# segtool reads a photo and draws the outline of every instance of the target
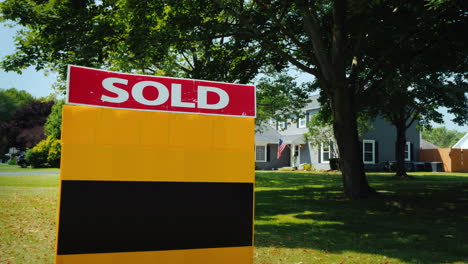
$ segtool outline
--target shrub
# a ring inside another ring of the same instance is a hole
[[[41,141],[34,147],[26,152],[26,160],[30,163],[33,168],[50,167],[60,167],[60,157],[61,153],[60,140],[55,139],[49,136],[47,139]]]
[[[33,148],[26,151],[26,155],[25,157],[27,161],[31,164],[31,167],[36,168],[47,167],[47,159],[49,147],[49,141],[46,139],[41,141],[34,147]]]
[[[15,156],[8,161],[8,165],[16,165],[17,157],[18,156]]]
[[[55,139],[51,142],[48,154],[47,159],[48,164],[52,167],[60,167],[61,151],[61,145],[60,140]]]
[[[293,167],[281,167],[283,168],[278,168],[278,171],[293,171],[297,170]]]
[[[305,171],[311,171],[312,166],[310,166],[312,165],[308,163],[304,163],[303,166]]]

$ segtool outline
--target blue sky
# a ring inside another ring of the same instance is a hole
[[[57,75],[53,73],[46,73],[42,71],[36,72],[33,67],[27,69],[20,75],[13,72],[7,72],[0,70],[0,88],[16,88],[21,90],[25,90],[32,94],[33,96],[38,97],[46,96],[53,93],[52,84],[56,81]],[[14,52],[14,36],[17,28],[11,28],[2,23],[0,26],[0,58],[1,58]],[[449,114],[445,108],[441,108],[440,110],[444,115],[444,124],[448,129],[461,131],[464,132],[468,132],[468,126],[459,126],[450,121],[453,117],[453,115]],[[307,74],[297,76],[300,83],[303,80],[308,78]],[[435,127],[442,126],[439,124],[434,124]]]
[[[51,88],[56,79],[56,74],[51,73],[46,76],[44,72],[36,72],[33,67],[31,67],[23,71],[22,76],[13,72],[6,72],[0,69],[0,88],[8,89],[9,88],[15,88],[28,91],[31,94],[36,97],[46,96],[53,92],[52,88]],[[14,46],[14,36],[17,29],[8,27],[4,24],[0,24],[0,58],[13,53],[15,49]]]

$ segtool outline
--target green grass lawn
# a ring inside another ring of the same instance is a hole
[[[371,199],[353,201],[345,199],[341,192],[341,175],[332,174],[257,172],[256,207],[256,259],[257,263],[389,263],[468,263],[468,174],[412,174],[416,179],[403,181],[393,179],[390,174],[369,174],[369,180],[371,185],[379,191],[378,195]]]
[[[59,170],[60,169],[52,168],[33,168],[35,169],[28,167],[30,168],[21,168],[17,166],[16,167],[18,168],[10,168],[15,166],[9,166],[11,167],[4,168],[0,167],[0,172],[19,172],[23,173],[30,172],[58,172]],[[4,167],[6,167],[5,165]]]
[[[23,263],[32,263],[45,264],[53,263],[54,255],[55,231],[56,226],[55,222],[57,205],[58,191],[58,175],[0,175],[0,263],[4,264]],[[13,172],[23,172],[29,169],[24,169],[8,170],[0,168],[0,172],[8,171]]]
[[[339,264],[378,263],[382,264],[399,263],[421,263],[425,264],[448,263],[454,264],[468,263],[468,174],[412,174],[416,179],[403,181],[393,179],[390,174],[369,174],[370,184],[380,192],[372,199],[353,201],[344,198],[341,192],[341,177],[336,174],[327,174],[292,172],[257,172],[256,195],[255,244],[255,264],[265,264],[334,263]],[[58,183],[58,175],[0,175],[0,263],[53,263]]]

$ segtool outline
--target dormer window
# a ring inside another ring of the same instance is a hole
[[[279,129],[284,130],[287,128],[287,125],[285,121],[283,122],[279,122]]]
[[[303,118],[299,118],[298,123],[299,128],[306,128],[306,117],[304,116]]]
[[[271,118],[270,117],[269,124],[269,125],[275,129],[277,129],[277,121],[275,119]]]

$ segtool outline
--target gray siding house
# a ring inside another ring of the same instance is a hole
[[[306,114],[305,118],[283,122],[276,122],[272,119],[269,124],[264,124],[255,137],[256,169],[263,170],[274,170],[283,167],[300,167],[300,164],[307,163],[311,164],[317,170],[330,170],[330,158],[334,158],[333,145],[328,142],[324,142],[319,146],[312,146],[306,139],[304,135],[307,131],[306,125],[310,118],[319,111],[320,105],[317,100],[319,96],[314,96],[310,98],[312,100],[303,110]],[[362,159],[367,170],[372,170],[377,168],[384,162],[395,160],[396,128],[392,125],[381,118],[373,120],[372,129],[360,138]],[[420,133],[416,128],[416,122],[406,131],[407,147],[405,152],[407,161],[418,161],[421,138]],[[287,145],[279,159],[277,157],[278,144],[280,137]]]

